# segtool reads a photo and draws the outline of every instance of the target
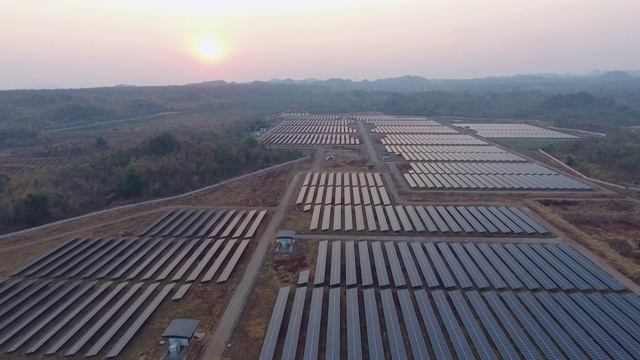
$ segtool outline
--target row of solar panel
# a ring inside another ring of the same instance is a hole
[[[319,242],[313,285],[346,286],[360,285],[364,287],[373,286],[375,273],[375,284],[380,287],[392,286],[387,270],[391,270],[394,287],[427,287],[495,289],[515,289],[544,290],[617,291],[625,290],[624,286],[571,248],[555,244],[505,244],[428,242],[424,243],[416,242],[411,243],[390,241],[384,243],[385,253],[381,242],[371,242],[371,250],[375,267],[371,266],[369,242],[365,241],[358,242],[357,257],[353,240],[344,242],[344,258],[341,253],[343,241],[332,241],[331,246],[331,258],[328,257],[328,241]],[[327,278],[327,260],[330,264]],[[407,275],[409,283],[404,279]],[[357,271],[359,263],[359,277]]]
[[[571,135],[547,129],[537,127],[525,124],[455,124],[456,126],[470,129],[475,131],[480,136],[490,138],[527,138],[550,139],[573,139],[578,137]]]
[[[535,163],[465,163],[445,162],[441,163],[435,162],[425,162],[423,163],[409,163],[414,173],[423,174],[479,174],[490,175],[494,174],[515,175],[527,174],[544,175],[554,175],[558,174],[557,172]]]
[[[388,126],[380,125],[376,125],[371,131],[372,133],[391,134],[402,134],[406,133],[417,134],[457,134],[458,131],[443,125],[429,125],[415,124],[413,125],[406,125],[400,126],[394,125]]]
[[[637,359],[640,355],[640,343],[637,335],[640,331],[640,297],[634,294],[601,294],[530,292],[479,292],[407,290],[345,289],[335,288],[328,290],[328,302],[323,288],[313,288],[310,302],[306,300],[307,287],[296,288],[291,312],[285,312],[290,291],[287,287],[280,289],[259,359],[270,360],[279,355],[283,359],[295,359],[300,351],[305,359],[325,358],[336,359],[346,349],[347,359],[450,359],[456,357],[462,359],[503,359],[564,358],[579,359],[592,358]],[[278,344],[278,338],[288,314],[288,322],[283,343]],[[340,320],[346,318],[346,335],[341,336]],[[366,329],[366,343],[361,333],[361,329]],[[381,303],[382,317],[378,312]]]
[[[322,135],[314,134],[269,134],[260,141],[276,145],[356,145],[360,144],[360,139],[351,135],[335,134],[320,134]]]
[[[174,284],[165,285],[159,292],[155,291],[161,284],[155,283],[147,287],[140,293],[143,283],[138,283],[131,286],[126,282],[116,285],[108,281],[100,285],[95,281],[89,283],[58,281],[59,282],[26,280],[3,285],[0,289],[0,301],[3,305],[0,326],[0,346],[6,345],[4,352],[9,353],[16,352],[27,343],[26,354],[33,354],[47,344],[46,355],[54,354],[67,345],[64,356],[72,356],[79,352],[82,348],[86,349],[85,357],[97,356],[108,343],[112,343],[112,347],[104,356],[108,358],[118,357],[122,351],[172,289]],[[146,301],[155,293],[151,301]],[[119,329],[127,329],[123,334]],[[117,319],[114,315],[119,312]],[[121,336],[116,340],[119,332]]]
[[[432,161],[473,162],[525,162],[527,160],[517,155],[510,153],[449,153],[442,152],[438,153],[401,153],[400,156],[406,160],[411,161]]]
[[[464,174],[425,174],[405,173],[404,176],[411,188],[444,189],[505,189],[520,190],[524,189],[531,190],[588,190],[592,189],[590,186],[568,177],[560,174],[556,175],[548,175],[526,174],[513,175],[495,174],[488,175]]]
[[[309,187],[303,186],[300,191],[296,201],[296,205],[305,204],[304,211],[309,211],[312,204],[324,204],[328,205],[332,204],[339,205],[345,204],[346,205],[353,204],[357,205],[361,204],[368,205],[372,204],[377,205],[383,204],[387,206],[391,204],[387,191],[384,187],[350,186],[329,186]]]
[[[432,120],[425,118],[397,118],[392,120],[376,119],[370,120],[366,120],[366,124],[370,124],[376,126],[438,126],[442,126],[442,124]]]
[[[181,281],[190,269],[192,269],[185,281],[196,281],[202,272],[207,269],[200,282],[210,282],[222,267],[224,269],[216,282],[226,282],[249,243],[249,239],[242,240],[236,248],[237,240],[214,240],[210,238],[179,239],[125,238],[118,239],[112,238],[75,238],[12,273],[12,276],[68,279],[72,278],[119,279],[137,279],[146,280],[154,278],[158,281],[169,279],[173,281]],[[227,258],[235,246],[236,249],[231,258]]]
[[[508,151],[492,145],[453,145],[433,146],[423,145],[425,146],[417,145],[385,145],[385,150],[390,153],[394,153],[398,155],[402,153],[507,153]]]
[[[358,131],[356,129],[348,126],[310,126],[290,125],[286,122],[285,124],[273,130],[274,133],[355,133]]]
[[[454,134],[435,135],[423,134],[388,134],[380,139],[381,143],[385,145],[489,145],[486,142],[468,135]]]
[[[228,237],[235,238],[250,238],[254,236],[263,219],[267,212],[266,210],[259,211],[257,210],[206,210],[178,209],[170,211],[159,217],[139,233],[138,236],[159,237],[217,237],[224,238]]]
[[[352,120],[295,120],[283,119],[282,125],[293,126],[347,126],[352,124],[355,122]]]
[[[309,230],[336,231],[344,230],[369,231],[417,232],[448,233],[487,234],[549,234],[548,230],[532,218],[516,207],[454,206],[420,206],[364,205],[314,205]]]
[[[287,121],[331,121],[341,120],[343,116],[339,115],[322,115],[300,114],[284,114],[280,116],[280,119]]]
[[[330,173],[322,172],[311,172],[306,174],[303,182],[303,186],[325,186],[323,185],[332,186],[359,186],[357,185],[366,186],[377,186],[379,187],[384,186],[383,179],[379,173],[363,172],[328,172]]]

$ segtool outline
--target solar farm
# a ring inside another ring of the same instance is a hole
[[[192,318],[200,321],[197,339],[187,359],[425,359],[640,358],[640,287],[604,260],[565,233],[549,215],[526,200],[545,195],[557,199],[603,196],[605,188],[527,154],[493,142],[492,138],[527,139],[570,139],[574,136],[527,124],[451,124],[420,116],[394,116],[377,113],[317,115],[295,110],[268,118],[270,125],[258,140],[270,146],[301,147],[311,157],[226,183],[219,189],[196,194],[188,201],[150,205],[139,222],[131,212],[107,218],[102,226],[83,226],[54,245],[46,246],[46,233],[36,231],[29,241],[45,250],[16,257],[15,266],[0,273],[0,351],[6,359],[85,358],[159,359],[168,349],[160,335],[171,319]],[[275,188],[278,197],[268,205],[246,201],[248,197]],[[12,243],[4,250],[0,242],[0,259],[24,245]]]

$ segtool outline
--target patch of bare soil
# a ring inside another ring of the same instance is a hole
[[[573,239],[604,259],[609,264],[638,284],[640,284],[640,251],[636,249],[640,241],[640,207],[636,202],[625,200],[553,200],[545,199],[536,201],[531,200],[527,201],[527,205],[533,208],[554,225],[559,228]]]
[[[281,287],[291,286],[289,297],[293,296],[300,271],[314,268],[317,248],[317,241],[295,241],[292,253],[281,253],[271,252],[267,253],[265,260],[244,310],[230,338],[231,346],[223,353],[223,358],[236,359],[255,359],[259,356],[278,292]],[[282,324],[286,324],[286,314]]]

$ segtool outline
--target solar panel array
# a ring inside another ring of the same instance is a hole
[[[578,137],[563,133],[526,124],[473,124],[463,123],[454,125],[456,126],[473,130],[480,136],[488,138],[521,138],[544,139],[574,139]]]
[[[238,243],[236,239],[231,240],[203,238],[180,239],[176,238],[134,238],[130,239],[98,238],[83,238],[70,241],[53,250],[45,256],[14,272],[11,276],[19,276],[37,278],[68,279],[141,280],[156,280],[185,281],[189,282],[196,281],[204,282],[211,281],[215,275],[219,275],[218,282],[226,281],[246,248],[250,240],[246,239]],[[234,248],[235,252],[230,256]]]
[[[137,235],[140,237],[194,237],[198,238],[205,237],[213,238],[215,237],[250,238],[254,236],[259,226],[267,213],[267,210],[238,210],[232,209],[206,210],[178,209],[170,211],[159,217]]]
[[[437,206],[385,205],[314,205],[309,230],[314,231],[339,232],[343,231],[392,232],[421,233],[426,232],[441,234],[463,234],[467,236],[498,235],[536,236],[550,234],[546,228],[517,207],[476,206]]]
[[[360,138],[351,135],[341,134],[310,134],[269,134],[260,140],[263,142],[274,145],[300,145],[298,146],[307,145],[360,145]]]
[[[153,314],[168,294],[173,290],[174,284],[161,285],[157,282],[147,286],[141,282],[134,284],[127,282],[116,283],[94,281],[86,283],[79,281],[70,282],[63,280],[53,282],[46,280],[33,281],[18,279],[14,282],[0,286],[0,298],[4,300],[22,299],[18,302],[10,301],[4,305],[5,314],[0,317],[0,344],[4,353],[12,353],[20,351],[31,354],[41,351],[48,355],[57,353],[62,350],[67,357],[84,351],[84,356],[91,357],[104,352],[106,358],[118,357],[127,344],[132,340],[138,331]],[[11,289],[22,289],[11,296]],[[34,294],[30,289],[38,289]],[[26,287],[19,286],[26,283]]]
[[[310,121],[324,121],[329,120],[333,121],[342,119],[342,115],[323,115],[301,114],[284,114],[279,116],[282,120],[291,121],[299,120]]]
[[[345,353],[348,359],[461,358],[491,359],[500,358],[566,358],[640,358],[640,298],[571,247],[563,244],[525,244],[422,242],[405,243],[396,241],[374,242],[361,241],[357,244],[360,251],[347,250],[355,259],[345,259],[345,266],[351,262],[375,266],[376,284],[365,284],[364,268],[356,274],[357,284],[330,287],[328,281],[310,290],[305,287],[298,288],[295,298],[289,295],[285,302],[293,303],[287,333],[307,334],[295,343],[287,336],[281,351],[272,352],[269,359],[279,357],[290,358],[292,350],[304,353],[304,358],[338,358]],[[270,347],[274,349],[282,348],[271,343],[281,330],[278,325],[267,330]],[[391,269],[393,281],[382,284],[378,271]],[[272,320],[286,307],[279,295]],[[344,315],[346,334],[339,341],[340,320]],[[416,275],[419,280],[399,281],[398,274],[409,279]],[[355,249],[354,242],[348,241],[344,247]],[[376,259],[373,264],[368,259],[370,253]],[[303,300],[311,290],[311,301]],[[322,266],[325,272],[335,267]],[[326,331],[326,342],[321,341]]]
[[[468,190],[472,189],[482,190],[486,189],[543,190],[587,190],[592,189],[590,186],[541,166],[533,163],[459,163],[455,162],[445,163],[433,162],[429,163],[410,163],[411,169],[404,176],[410,187],[424,189],[463,189]]]
[[[438,126],[434,125],[411,124],[413,125],[399,124],[395,125],[376,125],[371,131],[372,133],[389,134],[403,134],[407,133],[416,134],[455,134],[459,132],[449,127],[441,125]]]
[[[380,140],[383,145],[488,145],[486,142],[469,135],[457,134],[438,135],[434,134],[388,134],[381,138]]]
[[[447,146],[411,145],[385,145],[385,150],[390,153],[395,153],[397,156],[405,153],[507,153],[508,151],[498,147],[486,144],[488,145],[451,145]]]
[[[343,125],[296,125],[284,124],[273,130],[274,133],[356,133],[357,131],[355,128]]]

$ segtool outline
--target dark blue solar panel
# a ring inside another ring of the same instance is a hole
[[[488,288],[489,284],[482,274],[481,272],[468,255],[460,243],[452,243],[450,246],[453,250],[473,280],[477,287],[481,289]]]
[[[351,288],[346,290],[346,305],[347,327],[347,358],[350,360],[358,360],[362,359],[362,345],[360,331],[360,324],[358,294],[358,288]]]
[[[369,286],[373,285],[373,279],[371,265],[369,256],[368,245],[368,241],[361,241],[358,243],[359,251],[359,257],[362,282],[361,282],[363,286]]]
[[[473,284],[453,254],[447,243],[442,242],[437,245],[443,255],[453,274],[458,281],[458,284],[463,288],[468,288],[473,286]]]
[[[474,345],[476,351],[481,359],[495,359],[496,355],[492,349],[487,339],[468,306],[461,292],[456,290],[449,292],[449,296],[453,303],[457,311],[459,317]]]
[[[436,316],[429,300],[427,294],[424,290],[419,290],[414,293],[422,319],[426,329],[431,348],[433,349],[436,359],[451,359],[452,357],[451,353],[448,347],[446,339],[440,327],[439,322]],[[419,359],[414,351],[414,358]]]
[[[385,320],[385,322],[390,349],[390,354],[392,359],[406,359],[407,357],[404,344],[396,309],[396,306],[393,299],[393,295],[390,289],[381,289],[380,293]]]
[[[528,273],[533,275],[540,284],[547,290],[553,290],[557,288],[557,285],[542,271],[525,255],[513,244],[505,244],[504,247],[527,271]]]
[[[422,247],[422,244],[418,242],[412,242],[411,245],[417,261],[425,280],[428,287],[434,287],[439,286],[439,282]]]
[[[538,254],[534,251],[532,249],[529,244],[518,244],[517,247],[535,266],[539,269],[541,273],[547,276],[551,282],[553,282],[564,291],[575,289],[575,287],[562,275]],[[546,280],[540,279],[540,282],[544,285]],[[537,271],[534,275],[539,276]],[[509,248],[510,244],[506,247]]]
[[[472,243],[465,243],[463,246],[475,261],[484,274],[485,274],[493,287],[497,289],[501,289],[506,287],[507,285],[502,279],[486,258],[482,255],[476,246]],[[496,264],[491,260],[494,266],[498,267],[498,264]],[[513,274],[510,275],[516,280]],[[501,261],[500,265],[504,266]]]
[[[493,244],[489,246],[509,268],[529,290],[539,289],[540,285],[531,277],[528,272],[524,270],[520,264],[509,254],[501,244]],[[481,245],[485,244],[479,244],[478,247],[482,250]]]
[[[420,326],[420,324],[416,315],[409,291],[405,289],[397,291],[398,299],[400,303],[400,307],[402,312],[403,322],[407,330],[407,333],[411,347],[412,354],[414,359],[430,359],[429,355]]]
[[[441,319],[449,336],[449,339],[459,359],[470,359],[475,357],[468,343],[460,326],[456,320],[456,317],[451,309],[447,300],[445,294],[442,290],[438,290],[431,292],[433,298]]]
[[[445,288],[456,287],[456,283],[446,267],[443,261],[434,244],[430,242],[424,243],[424,245],[431,260],[434,265],[443,284]]]
[[[377,302],[374,289],[364,289],[363,291],[365,312],[368,341],[369,359],[375,359],[384,360],[385,358],[382,342],[382,336],[380,330],[380,324],[377,306]]]

